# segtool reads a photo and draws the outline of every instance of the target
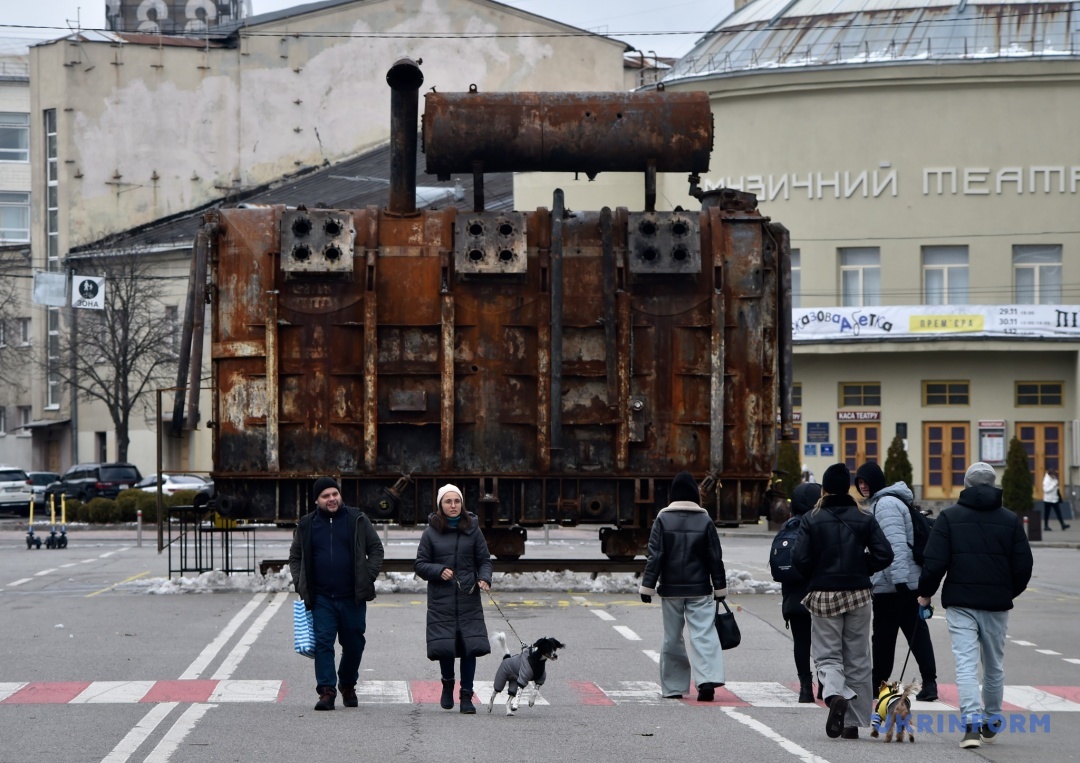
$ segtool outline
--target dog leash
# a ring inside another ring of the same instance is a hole
[[[499,606],[497,602],[489,590],[486,590],[487,595],[514,635],[519,641],[523,652],[527,647],[527,644],[522,640],[508,619]]]

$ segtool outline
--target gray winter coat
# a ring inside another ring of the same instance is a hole
[[[914,501],[913,493],[904,482],[899,481],[873,494],[869,500],[869,512],[874,516],[893,550],[893,562],[885,569],[872,575],[873,593],[895,593],[897,582],[906,584],[913,592],[918,586],[921,569],[915,562],[911,546],[915,540],[908,502]]]
[[[357,604],[375,599],[376,594],[374,583],[381,569],[384,558],[384,549],[371,522],[361,510],[355,507],[343,506],[340,510],[349,523],[354,543],[354,582],[355,600]],[[311,545],[311,524],[315,511],[302,516],[295,530],[289,556],[290,573],[295,590],[305,602],[306,609],[313,609],[315,598],[314,586],[308,583],[314,580],[313,570],[314,566]]]
[[[481,590],[477,584],[480,579],[491,585],[493,568],[489,552],[475,515],[469,513],[471,524],[466,530],[448,528],[441,533],[429,523],[420,540],[414,567],[416,574],[428,582],[427,592],[428,602],[426,631],[428,658],[433,661],[446,657],[481,656],[489,654],[491,650],[482,608]],[[442,581],[441,574],[446,567],[454,571],[454,578]]]

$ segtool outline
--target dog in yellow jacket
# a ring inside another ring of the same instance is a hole
[[[897,741],[903,741],[906,729],[910,743],[915,741],[913,730],[914,722],[911,716],[910,699],[913,692],[917,690],[917,686],[913,684],[905,686],[897,682],[882,681],[874,707],[874,715],[881,720],[871,724],[871,736],[875,738],[879,736],[879,729],[885,731],[884,741],[887,743],[893,741],[894,730],[897,732]]]

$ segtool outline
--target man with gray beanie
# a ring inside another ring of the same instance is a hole
[[[301,518],[294,533],[289,556],[289,565],[294,588],[312,613],[315,647],[316,692],[320,696],[314,710],[333,710],[337,692],[334,685],[340,688],[344,706],[357,708],[358,700],[355,688],[366,643],[366,603],[376,597],[374,583],[383,563],[384,549],[370,520],[357,508],[344,506],[339,485],[333,478],[324,476],[315,481],[311,493],[316,508]],[[335,639],[343,646],[340,663],[335,673]]]
[[[919,582],[919,604],[926,607],[944,578],[941,598],[946,614],[956,668],[956,680],[965,731],[960,748],[975,748],[992,741],[1003,725],[1002,710],[1005,677],[1003,659],[1009,611],[1030,580],[1033,564],[1032,553],[1021,522],[1015,513],[1002,506],[1002,489],[995,487],[996,473],[991,465],[979,461],[968,467],[958,502],[939,513],[925,549],[923,570]],[[981,697],[978,665],[981,660],[983,673]]]

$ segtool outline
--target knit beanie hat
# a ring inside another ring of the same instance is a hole
[[[442,499],[447,493],[452,492],[457,493],[463,499],[463,493],[457,486],[448,483],[439,488],[437,492],[436,504],[436,508],[440,508]]]
[[[677,501],[687,501],[695,503],[699,503],[700,497],[698,486],[694,478],[690,473],[683,471],[676,475],[672,483],[670,491],[670,499],[672,502]]]
[[[313,500],[318,499],[322,492],[330,488],[336,488],[340,491],[340,486],[332,477],[325,476],[316,480],[312,489],[312,496]]]
[[[965,474],[964,483],[965,487],[972,487],[980,485],[994,485],[996,480],[996,474],[992,466],[984,462],[974,462],[967,470]]]
[[[858,468],[856,475],[856,480],[861,479],[865,481],[869,487],[871,497],[886,487],[886,478],[880,466],[874,462],[867,462]]]
[[[821,497],[822,490],[821,485],[814,483],[801,483],[794,489],[791,500],[791,508],[792,514],[797,516],[807,513],[812,509]]]
[[[821,484],[824,493],[834,495],[843,495],[848,494],[851,484],[850,472],[844,463],[836,463],[827,468],[823,476]]]

